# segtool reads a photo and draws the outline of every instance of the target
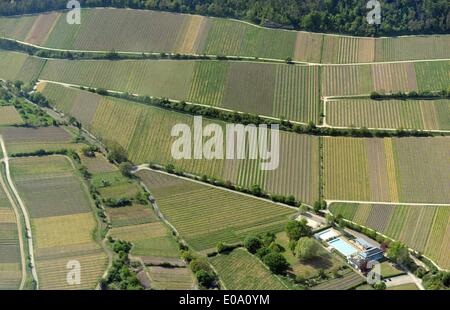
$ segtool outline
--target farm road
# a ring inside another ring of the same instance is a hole
[[[373,62],[345,63],[317,63],[291,60],[291,62],[295,64],[311,66],[353,66],[362,65],[385,64],[408,63],[433,62],[449,61],[449,58],[443,58],[441,59],[426,59],[404,60],[393,61]],[[44,50],[60,52],[85,53],[103,54],[111,51],[89,50],[63,49],[45,47],[5,37],[0,37],[0,38],[20,44]],[[233,59],[242,61],[255,62],[263,62],[286,63],[285,59],[266,58],[260,57],[256,60],[255,57],[231,55],[225,55],[228,59],[233,60]],[[159,55],[162,53],[148,52],[138,52],[132,51],[128,52],[122,51],[115,51],[119,54],[126,55],[142,55],[143,53],[149,55]],[[204,57],[204,56],[215,59],[218,55],[207,55],[191,53],[183,55],[198,57]],[[174,55],[177,53],[165,53],[169,55]]]
[[[19,241],[19,247],[21,259],[21,281],[19,286],[19,290],[22,290],[24,287],[26,279],[26,261],[24,248],[23,233],[22,229],[20,213],[14,200],[8,188],[3,179],[2,175],[0,175],[0,184],[7,197],[13,209],[16,218],[16,222],[18,231]],[[0,159],[0,163],[4,162],[3,158]],[[1,135],[0,139],[2,139]]]
[[[13,182],[10,174],[9,159],[5,144],[2,136],[0,134],[0,142],[3,154],[3,159],[2,161],[5,165],[5,169],[7,180],[6,180],[16,199],[21,209],[25,222],[28,244],[29,248],[30,266],[32,273],[32,275],[36,283],[36,288],[39,289],[38,275],[37,277],[36,266],[34,256],[34,251],[32,235],[31,224],[28,212]]]

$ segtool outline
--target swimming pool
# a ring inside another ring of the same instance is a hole
[[[352,245],[341,238],[337,238],[328,242],[328,244],[342,254],[347,257],[357,253],[358,251],[358,249],[353,246]]]

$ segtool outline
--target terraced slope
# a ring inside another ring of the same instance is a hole
[[[138,94],[182,100],[244,112],[261,115],[278,117],[283,116],[292,120],[306,123],[310,121],[318,122],[319,116],[319,69],[315,67],[297,66],[280,64],[237,62],[165,60],[125,61],[84,61],[48,60],[40,79]]]
[[[341,63],[450,58],[448,48],[450,37],[446,35],[388,38],[366,38],[330,35],[265,28],[234,20],[145,10],[105,9],[82,9],[83,22],[79,25],[69,25],[66,21],[66,15],[60,12],[20,17],[0,17],[0,34],[6,37],[30,43],[53,48],[84,50],[112,50],[134,52],[162,52],[240,56],[281,59],[291,58],[299,61],[331,63]]]
[[[34,157],[11,159],[11,172],[13,180],[30,214],[34,240],[34,250],[37,271],[41,289],[94,289],[106,268],[106,256],[98,244],[92,239],[93,232],[97,225],[91,210],[88,190],[76,174],[73,166],[67,158],[59,156],[51,156],[39,158]],[[81,284],[71,285],[67,282],[68,266],[72,266],[73,261],[78,261],[81,266]]]
[[[335,216],[340,214],[345,218],[358,224],[369,227],[395,240],[398,240],[429,257],[442,267],[448,269],[450,265],[449,253],[450,245],[449,231],[450,227],[450,207],[445,207],[406,205],[388,205],[370,204],[366,205],[352,204],[336,203],[331,205],[330,209]]]
[[[144,163],[153,162],[166,165],[170,163],[185,171],[200,175],[207,175],[224,180],[228,180],[235,184],[246,186],[260,184],[266,191],[287,196],[292,194],[304,202],[312,204],[318,197],[318,138],[309,136],[280,132],[280,165],[276,170],[264,172],[255,160],[250,160],[248,155],[243,159],[228,160],[224,159],[200,160],[175,160],[171,154],[172,143],[177,139],[171,136],[171,132],[174,125],[181,124],[193,125],[193,117],[183,114],[168,111],[123,100],[89,94],[89,100],[81,101],[74,103],[83,91],[48,84],[42,91],[53,102],[57,102],[56,107],[63,109],[73,109],[89,104],[96,105],[95,112],[89,117],[93,122],[82,122],[84,127],[88,128],[97,136],[103,140],[115,140],[128,150],[129,156],[135,163]],[[205,125],[214,123],[222,126],[226,124],[203,119]]]
[[[218,242],[234,243],[243,240],[247,235],[273,231],[276,232],[282,230],[289,216],[293,214],[294,210],[250,197],[244,196],[224,190],[218,189],[191,181],[184,180],[159,172],[143,170],[137,174],[152,193],[161,211],[168,220],[178,231],[183,238],[197,251],[207,250],[215,247]]]

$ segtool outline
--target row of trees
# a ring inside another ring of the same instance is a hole
[[[395,131],[375,130],[371,130],[364,128],[341,129],[317,127],[315,123],[310,121],[308,125],[295,124],[287,120],[282,119],[280,120],[266,119],[254,114],[223,111],[210,107],[188,104],[184,101],[178,102],[174,102],[164,98],[155,98],[147,96],[136,96],[126,93],[110,93],[103,89],[88,89],[89,91],[98,93],[105,96],[111,96],[144,104],[153,106],[157,106],[162,108],[192,115],[199,115],[208,118],[221,120],[225,122],[247,125],[252,124],[256,125],[265,124],[269,126],[277,124],[280,130],[292,132],[300,134],[307,134],[321,136],[369,137],[397,137],[415,136],[419,137],[430,136],[434,135],[428,132],[415,130],[407,130],[399,129]],[[82,91],[85,88],[81,87]]]
[[[185,13],[194,13],[222,17],[232,17],[246,20],[263,26],[305,30],[319,32],[333,32],[360,35],[388,35],[434,33],[448,33],[450,20],[448,0],[387,0],[381,1],[381,25],[371,25],[366,21],[366,16],[369,11],[366,7],[367,1],[353,0],[213,0],[79,0],[82,7],[92,7],[111,6],[121,8],[151,9]],[[67,0],[16,0],[16,1],[0,1],[0,15],[13,15],[40,12],[57,9],[66,9]]]

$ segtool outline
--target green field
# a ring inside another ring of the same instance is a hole
[[[413,64],[415,68],[417,79],[417,85],[419,90],[426,91],[437,91],[444,90],[448,89],[450,82],[450,78],[449,74],[450,70],[450,61],[444,61],[440,62],[422,62]]]
[[[180,255],[177,243],[169,231],[169,230],[162,222],[156,221],[155,222],[137,225],[133,225],[114,228],[110,229],[110,235],[114,238],[131,242],[133,246],[131,254],[136,256],[151,257],[178,258]]]
[[[426,203],[448,203],[450,198],[447,186],[450,182],[449,159],[446,155],[450,141],[447,137],[436,137],[432,138],[394,138],[376,139],[340,138],[324,138],[324,191],[326,199],[338,200]]]
[[[327,101],[327,124],[331,126],[346,127],[389,128],[396,129],[402,128],[407,129],[446,130],[450,130],[450,100],[381,100],[359,99],[344,99],[346,100]]]
[[[269,58],[284,60],[290,58],[300,61],[331,63],[350,63],[361,62],[449,58],[448,43],[450,39],[448,35],[387,38],[365,38],[345,36],[338,36],[265,28],[235,20],[144,10],[105,9],[82,9],[83,22],[79,25],[69,25],[61,12],[19,17],[0,17],[0,35],[30,43],[54,48],[86,50],[112,50],[134,52],[163,52],[204,54]]]
[[[294,213],[294,210],[250,197],[200,184],[192,181],[183,180],[158,172],[144,170],[137,173],[156,199],[158,205],[165,217],[174,225],[181,235],[195,250],[200,251],[214,248],[218,242],[234,243],[242,240],[248,235],[272,231],[277,232],[282,230],[290,215]]]
[[[274,275],[267,268],[259,259],[249,253],[245,249],[239,248],[227,254],[220,254],[210,259],[211,264],[213,265],[226,289],[233,290],[287,290],[286,286]]]
[[[91,123],[83,122],[83,126],[87,127],[98,137],[103,140],[112,140],[116,141],[128,150],[129,158],[136,163],[144,163],[153,162],[163,164],[171,163],[185,171],[201,175],[207,175],[243,186],[251,186],[258,183],[268,192],[287,196],[294,195],[304,202],[312,204],[318,197],[318,171],[319,167],[318,156],[318,138],[310,136],[280,132],[280,164],[278,169],[262,173],[258,164],[253,160],[225,160],[221,159],[207,160],[174,160],[171,154],[171,147],[176,138],[169,136],[174,125],[183,123],[193,125],[193,117],[187,115],[117,99],[93,95],[88,102],[99,102]],[[83,91],[49,84],[41,91],[53,101],[58,100],[57,108],[70,106],[75,107],[74,100]],[[212,121],[204,120],[204,125],[212,123]],[[225,125],[221,122],[214,122],[221,126]]]
[[[106,256],[98,244],[92,239],[94,230],[97,226],[96,220],[92,214],[90,197],[87,188],[82,182],[71,163],[67,158],[60,156],[51,156],[49,157],[32,157],[13,159],[11,163],[11,172],[13,180],[30,215],[34,242],[34,251],[39,281],[41,289],[93,289],[102,275],[106,266]],[[81,285],[70,286],[66,281],[67,271],[66,264],[73,260],[78,260],[83,268]]]
[[[35,57],[28,56],[27,54],[12,52],[7,52],[0,49],[0,66],[2,69],[0,72],[0,79],[13,81],[18,80],[25,82],[30,82],[38,78],[40,72],[45,64],[45,60]]]
[[[339,203],[337,204],[332,204],[330,210],[336,215],[340,214],[345,218],[358,224],[369,227],[393,239],[401,241],[410,247],[428,256],[443,268],[448,268],[450,263],[449,257],[450,241],[448,234],[448,230],[450,226],[450,207],[419,206],[409,205],[382,205],[372,204],[364,205]]]

